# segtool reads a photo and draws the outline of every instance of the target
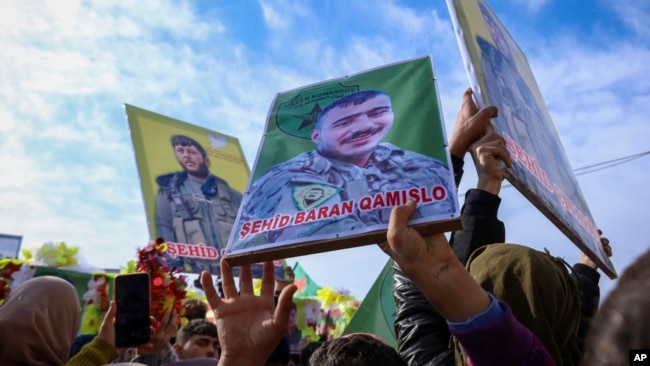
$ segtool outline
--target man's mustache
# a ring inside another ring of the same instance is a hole
[[[345,143],[350,142],[364,135],[369,135],[371,136],[381,131],[384,128],[378,127],[376,128],[372,128],[362,131],[358,131],[347,137],[341,141]]]

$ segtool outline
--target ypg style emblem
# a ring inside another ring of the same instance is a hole
[[[339,83],[334,83],[323,87],[295,94],[288,94],[281,97],[291,98],[279,104],[276,115],[276,122],[278,127],[285,133],[297,137],[309,140],[311,139],[311,132],[316,123],[319,114],[326,106],[343,96],[359,91],[358,85],[349,86],[345,86]]]
[[[327,201],[334,196],[338,194],[339,188],[323,184],[318,184],[314,183],[300,186],[293,186],[293,199],[297,209],[301,211],[305,211],[319,206]]]

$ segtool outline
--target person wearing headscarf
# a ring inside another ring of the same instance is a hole
[[[79,328],[81,311],[80,304],[75,288],[69,283],[61,278],[50,276],[44,276],[31,279],[25,282],[9,295],[4,305],[0,307],[0,365],[60,366],[65,365],[70,348]]]

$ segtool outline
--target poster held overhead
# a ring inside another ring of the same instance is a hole
[[[525,56],[517,44],[484,0],[446,0],[470,84],[480,106],[493,105],[499,109],[499,116],[493,119],[492,126],[496,132],[504,138],[513,161],[513,168],[504,170],[505,178],[555,225],[583,252],[587,255],[611,278],[616,278],[616,271],[601,245],[598,231],[542,97],[532,72]]]
[[[226,260],[233,265],[335,250],[385,241],[388,221],[392,208],[413,199],[419,207],[410,224],[425,235],[458,229],[460,225],[459,208],[441,114],[439,101],[430,57],[425,57],[391,65],[277,94],[270,108],[263,137],[249,182],[226,251]]]
[[[168,244],[167,258],[171,266],[182,267],[183,272],[200,273],[203,269],[215,274],[220,274],[219,262],[224,253],[249,175],[249,168],[238,140],[233,137],[126,104],[126,110],[144,199],[149,232],[152,238],[162,237]],[[275,262],[276,277],[284,277],[284,262],[279,260]],[[262,278],[262,265],[253,266],[253,277]]]

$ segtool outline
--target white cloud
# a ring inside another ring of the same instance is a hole
[[[285,30],[290,26],[289,22],[287,18],[283,18],[279,11],[270,4],[264,1],[261,1],[260,4],[262,8],[264,19],[269,27],[275,30]]]
[[[621,21],[628,25],[639,37],[646,46],[650,38],[650,25],[648,22],[648,18],[650,15],[650,4],[646,1],[623,0],[619,1],[605,0],[604,2],[611,10],[613,12],[619,16]]]
[[[309,13],[308,9],[304,7],[303,2],[299,1],[278,0],[276,1],[266,1],[260,0],[259,3],[262,9],[263,16],[267,26],[272,30],[275,31],[285,32],[301,22],[301,18],[305,21],[311,21],[311,19],[304,19]]]

